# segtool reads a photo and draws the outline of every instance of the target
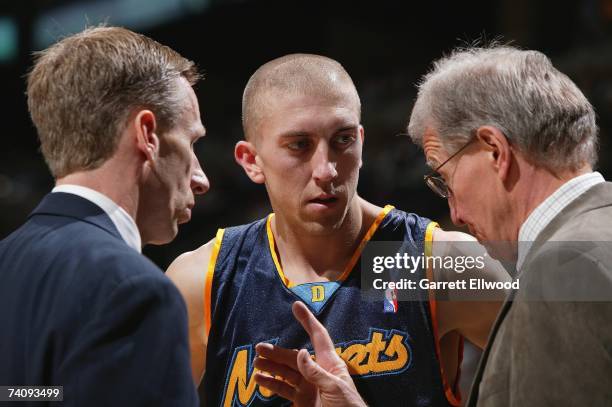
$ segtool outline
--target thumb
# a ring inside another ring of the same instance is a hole
[[[329,392],[337,388],[336,377],[326,371],[318,364],[313,361],[309,353],[306,349],[301,349],[298,354],[297,361],[298,369],[305,379],[313,384],[323,392]]]

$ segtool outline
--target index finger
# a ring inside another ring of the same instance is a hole
[[[337,356],[333,342],[327,330],[301,301],[295,301],[292,306],[292,310],[295,317],[307,332],[309,336],[314,349],[317,361],[324,366],[326,361],[332,363],[336,361]]]

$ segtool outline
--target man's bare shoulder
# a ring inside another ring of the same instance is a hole
[[[455,231],[447,231],[440,228],[435,228],[433,235],[433,241],[444,242],[473,242],[477,241],[475,237],[466,233]]]
[[[454,256],[465,255],[469,252],[480,251],[484,253],[485,249],[478,242],[475,237],[465,233],[456,231],[446,231],[440,228],[435,228],[433,233],[432,254],[436,256]]]
[[[193,251],[183,253],[175,259],[167,269],[166,274],[176,285],[184,296],[187,302],[194,298],[202,298],[203,294],[203,287],[205,283],[206,275],[216,239],[212,238],[210,241]]]
[[[195,383],[200,383],[205,372],[207,339],[206,320],[204,313],[205,301],[206,278],[216,239],[215,238],[193,251],[184,253],[177,257],[169,267],[166,273],[180,291],[187,305],[189,328],[189,337],[191,357],[192,373]]]

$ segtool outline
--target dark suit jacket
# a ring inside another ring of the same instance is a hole
[[[46,196],[24,225],[0,242],[0,385],[64,385],[64,406],[197,406],[197,396],[191,376],[188,340],[186,307],[177,289],[159,268],[124,242],[109,217],[98,206],[78,196],[64,193],[53,193]]]
[[[493,329],[476,375],[468,405],[481,407],[530,406],[597,406],[612,405],[612,183],[607,182],[594,186],[581,195],[552,220],[537,237],[523,264],[519,275],[520,289],[513,292],[502,308]]]

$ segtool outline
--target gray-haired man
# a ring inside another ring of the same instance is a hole
[[[473,388],[469,404],[483,406],[605,405],[612,400],[612,361],[610,350],[612,339],[612,257],[609,250],[598,249],[582,252],[583,246],[570,243],[612,241],[612,185],[593,169],[597,159],[597,130],[593,108],[579,89],[567,76],[555,69],[548,58],[540,52],[519,50],[511,47],[462,49],[436,62],[432,71],[424,77],[409,125],[409,132],[414,142],[422,146],[428,161],[438,174],[427,178],[431,188],[448,199],[453,223],[468,227],[477,238],[494,252],[516,261],[521,288],[502,309],[491,334]],[[573,295],[563,284],[582,285],[582,291]],[[567,261],[560,259],[560,252],[568,254]]]

